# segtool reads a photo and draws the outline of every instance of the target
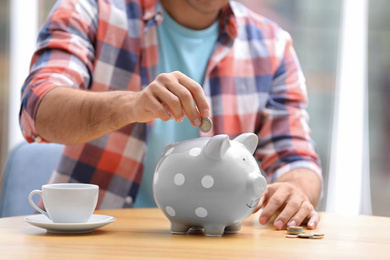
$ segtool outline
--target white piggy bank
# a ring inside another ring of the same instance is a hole
[[[258,164],[253,155],[258,143],[258,137],[250,132],[239,136],[232,140],[226,135],[219,135],[209,138],[199,138],[178,143],[174,143],[166,147],[156,167],[153,182],[153,191],[155,200],[158,206],[164,213],[171,223],[171,232],[177,234],[184,234],[191,228],[203,228],[207,236],[219,236],[225,233],[235,233],[240,230],[242,221],[252,213],[266,189],[266,180],[261,174]]]

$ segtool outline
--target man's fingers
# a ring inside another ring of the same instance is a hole
[[[187,77],[183,77],[179,78],[179,83],[187,88],[190,92],[191,93],[201,117],[208,117],[210,116],[209,107],[208,103],[207,103],[205,95],[202,87],[195,81]]]
[[[320,220],[319,214],[315,211],[314,207],[303,193],[289,184],[285,183],[276,183],[268,185],[265,195],[260,200],[256,209],[257,211],[260,207],[264,207],[259,219],[260,224],[266,224],[274,215],[277,216],[273,224],[275,228],[279,230],[286,226],[293,226],[300,225],[307,222],[307,227],[314,230],[317,226]]]
[[[151,113],[155,118],[160,118],[161,120],[166,121],[170,119],[171,115],[164,103],[163,103],[155,97],[153,93],[149,91],[147,91],[142,95],[147,96],[143,99],[148,101],[145,101],[140,103],[145,103],[143,108],[138,111],[142,111],[147,114],[145,115],[146,119],[141,118],[141,121],[147,121],[146,117],[147,118],[149,118]],[[142,118],[142,115],[137,114],[137,116],[141,116]]]
[[[316,229],[317,226],[320,220],[320,215],[314,210],[313,210],[309,217],[308,224],[307,222],[307,227],[310,229]]]
[[[255,211],[252,213],[255,213],[259,211],[261,207],[265,206],[268,198],[269,196],[269,192],[268,187],[270,186],[267,186],[267,188],[263,195],[260,199],[257,206],[256,207]]]
[[[266,206],[264,208],[260,216],[260,223],[262,224],[266,224],[270,219],[284,204],[287,199],[288,194],[283,192],[275,192],[274,194],[270,193],[269,197],[270,196]]]
[[[188,117],[193,126],[199,127],[201,122],[201,117],[209,117],[209,107],[205,96],[202,87],[195,81],[178,71],[160,74],[153,83],[149,85],[154,93],[154,96],[168,107],[169,114],[179,122],[183,121],[185,115]]]
[[[290,201],[289,201],[279,215],[275,220],[274,223],[274,227],[279,230],[283,228],[290,220],[294,215],[299,212],[300,208],[300,201],[294,200]],[[306,215],[307,217],[307,214],[310,212],[307,212]]]
[[[301,225],[301,224],[310,214],[310,213],[314,210],[312,205],[308,201],[304,201],[298,208],[299,209],[294,216],[291,216],[291,217],[287,223],[287,226],[294,226]]]
[[[197,127],[200,125],[201,117],[197,108],[195,105],[193,96],[189,89],[177,82],[172,82],[172,83],[167,86],[167,87],[171,93],[177,97],[180,104],[180,110],[182,111],[184,110],[186,114],[193,126]]]
[[[153,94],[152,95],[158,100],[159,100],[170,115],[170,119],[176,119],[176,121],[180,122],[184,120],[184,115],[182,105],[180,98],[167,88],[163,83],[158,81],[153,84],[150,85],[150,90]],[[170,83],[164,83],[169,85],[175,83],[168,82]],[[168,80],[164,77],[163,76],[164,80]]]

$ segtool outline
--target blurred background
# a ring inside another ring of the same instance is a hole
[[[318,152],[321,158],[324,177],[324,196],[318,209],[325,210],[327,197],[332,145],[332,130],[334,126],[335,95],[337,95],[337,76],[338,62],[340,58],[340,29],[343,10],[342,0],[315,1],[311,0],[240,0],[244,4],[262,15],[275,21],[292,35],[294,42],[294,47],[300,60],[307,82],[309,101],[308,111],[310,116],[310,124],[312,131],[312,136],[316,143]],[[368,15],[367,40],[367,84],[368,116],[367,126],[368,130],[368,146],[364,149],[368,150],[369,174],[369,193],[364,195],[371,199],[372,215],[390,216],[390,160],[389,156],[390,146],[390,115],[387,101],[390,97],[390,17],[388,13],[390,6],[390,0],[369,0],[367,10]],[[12,85],[10,66],[11,62],[11,34],[13,29],[11,13],[11,0],[0,0],[0,148],[0,184],[8,153],[15,144],[9,140],[19,140],[14,136],[20,136],[20,130],[9,127],[11,121],[10,110],[11,105],[18,105],[19,99],[11,95],[11,89],[16,89],[19,95],[21,85]],[[36,30],[42,25],[55,0],[36,0],[38,17],[38,22]],[[350,92],[350,99],[354,99],[354,93]],[[28,64],[20,70],[27,71]],[[25,58],[29,62],[31,55]],[[358,164],[362,158],[356,158]],[[344,187],[348,191],[348,182]],[[26,24],[32,23],[26,19]],[[22,82],[27,75],[23,75]],[[36,39],[30,39],[33,43]],[[352,151],[355,147],[349,147]]]

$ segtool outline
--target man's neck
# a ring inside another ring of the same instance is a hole
[[[190,1],[184,0],[161,0],[161,3],[168,14],[177,22],[183,26],[195,30],[199,30],[207,28],[215,22],[219,15],[220,11],[222,7],[210,4],[209,7],[207,4],[199,5],[195,2],[193,6]]]

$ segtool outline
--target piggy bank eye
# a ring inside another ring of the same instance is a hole
[[[244,159],[243,157],[243,161],[246,161],[245,157]]]

